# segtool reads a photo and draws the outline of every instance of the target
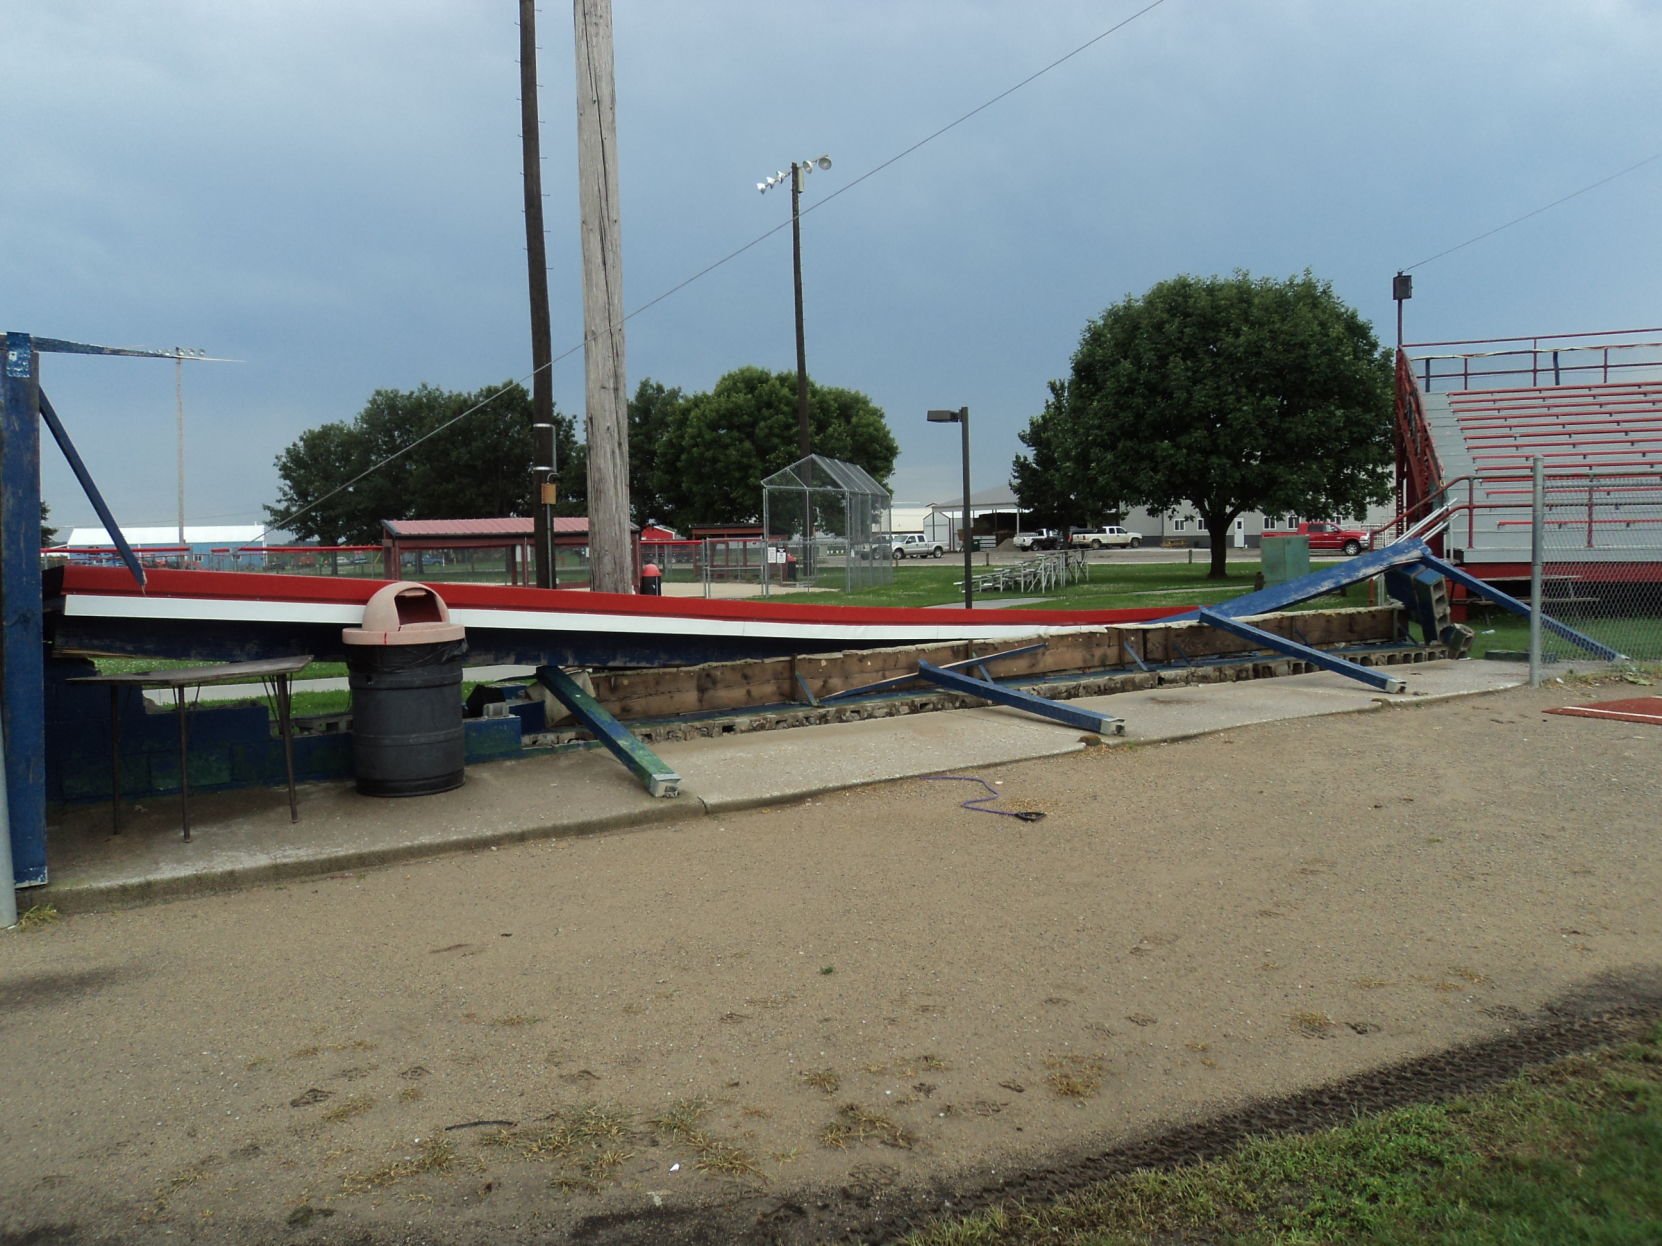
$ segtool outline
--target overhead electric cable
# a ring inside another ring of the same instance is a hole
[[[1620,178],[1662,157],[1661,150],[1618,171],[1585,186],[1560,198],[1477,235],[1457,245],[1403,268],[1401,272],[1406,273],[1470,246]]]
[[[1033,82],[1162,5],[1167,0],[1153,0],[1149,4],[1077,46],[1060,57],[862,174],[849,181],[814,204],[801,209],[799,215],[804,216],[820,208]],[[768,230],[631,311],[624,318],[628,320],[665,300],[789,226],[788,219]]]
[[[799,215],[807,215],[912,154],[1118,32],[1167,1],[1153,1],[1034,72],[857,177],[809,207],[802,209]],[[304,507],[266,526],[264,531],[282,527],[390,463],[507,392],[504,388],[440,425]],[[769,229],[624,315],[626,323],[750,250],[790,225],[788,220]],[[549,361],[548,368],[577,352],[583,345],[579,343]],[[535,378],[540,368],[520,380],[521,385]]]

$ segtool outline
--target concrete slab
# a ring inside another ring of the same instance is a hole
[[[111,907],[298,877],[317,876],[457,851],[485,851],[504,843],[655,825],[791,801],[851,786],[1055,756],[1101,742],[1113,746],[1183,738],[1253,724],[1501,690],[1526,682],[1525,669],[1500,663],[1446,661],[1392,668],[1407,681],[1407,692],[1390,696],[1329,673],[1226,684],[1169,685],[1082,701],[1126,720],[1126,735],[1103,738],[1004,708],[976,708],[664,744],[655,750],[683,776],[680,798],[652,799],[608,753],[594,749],[535,755],[470,768],[462,789],[405,800],[359,796],[349,783],[302,786],[299,823],[291,824],[283,789],[198,795],[192,801],[193,842],[182,842],[177,800],[162,798],[129,810],[121,836],[111,836],[108,805],[80,806],[59,813],[48,829],[49,885],[23,893],[23,904],[49,902],[69,911]]]

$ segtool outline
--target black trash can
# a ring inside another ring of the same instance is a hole
[[[373,796],[413,796],[448,791],[464,782],[465,744],[460,686],[466,645],[464,628],[450,622],[447,606],[430,587],[412,582],[398,582],[379,590],[366,605],[363,627],[344,629],[353,717],[352,745],[357,791]]]

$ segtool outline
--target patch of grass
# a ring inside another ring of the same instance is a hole
[[[800,1076],[802,1081],[809,1086],[828,1095],[835,1095],[841,1084],[839,1075],[833,1070],[828,1069],[801,1072]]]
[[[1250,1141],[1221,1160],[1174,1170],[1140,1171],[1096,1185],[1058,1203],[998,1207],[966,1220],[940,1222],[903,1239],[911,1246],[1011,1246],[1058,1242],[1113,1246],[1154,1241],[1286,1244],[1366,1241],[1387,1246],[1504,1246],[1508,1244],[1573,1242],[1636,1246],[1662,1239],[1662,1034],[1658,1025],[1639,1043],[1557,1062],[1477,1096],[1363,1117],[1351,1125],[1310,1135]]]
[[[541,1126],[503,1131],[488,1138],[491,1144],[515,1147],[529,1158],[552,1159],[572,1158],[581,1164],[588,1154],[602,1151],[629,1138],[634,1130],[633,1113],[618,1107],[593,1103],[584,1103],[556,1109]]]
[[[713,1105],[708,1098],[694,1097],[677,1101],[668,1111],[647,1123],[653,1128],[691,1149],[695,1156],[694,1167],[700,1171],[740,1179],[767,1180],[753,1156],[743,1148],[712,1136],[704,1127],[704,1119]]]
[[[649,1126],[679,1141],[695,1142],[705,1137],[701,1122],[712,1106],[710,1099],[700,1097],[677,1100],[665,1113],[646,1122]]]
[[[1069,1055],[1046,1058],[1043,1063],[1046,1070],[1045,1081],[1058,1096],[1079,1100],[1091,1097],[1099,1090],[1106,1070],[1106,1062],[1101,1056]]]
[[[55,924],[61,920],[61,915],[53,904],[39,904],[31,906],[20,914],[16,928],[20,932],[24,932],[41,929]]]
[[[1325,1037],[1333,1028],[1335,1024],[1334,1019],[1324,1013],[1313,1011],[1302,1011],[1292,1015],[1289,1020],[1296,1032],[1305,1037]]]
[[[750,1179],[765,1181],[765,1176],[750,1153],[737,1146],[713,1140],[707,1140],[705,1145],[701,1147],[695,1165],[696,1170],[737,1179]]]
[[[906,1128],[885,1115],[867,1110],[855,1103],[846,1103],[839,1108],[835,1119],[820,1131],[819,1140],[824,1147],[841,1150],[853,1145],[869,1141],[900,1149],[911,1149],[917,1140]]]
[[[373,1191],[419,1175],[448,1173],[463,1163],[449,1140],[442,1138],[430,1138],[420,1145],[416,1153],[375,1169],[346,1174],[342,1178],[342,1192],[348,1194],[359,1194]],[[482,1166],[475,1163],[468,1166],[478,1168]]]
[[[321,1119],[333,1123],[343,1122],[370,1111],[375,1106],[375,1100],[367,1096],[352,1096],[324,1112]]]

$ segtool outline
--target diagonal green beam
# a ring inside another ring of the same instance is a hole
[[[621,722],[562,670],[552,665],[537,668],[536,676],[539,682],[576,717],[578,721],[609,749],[626,768],[640,780],[649,794],[655,797],[673,797],[679,795],[680,776],[659,758]]]

